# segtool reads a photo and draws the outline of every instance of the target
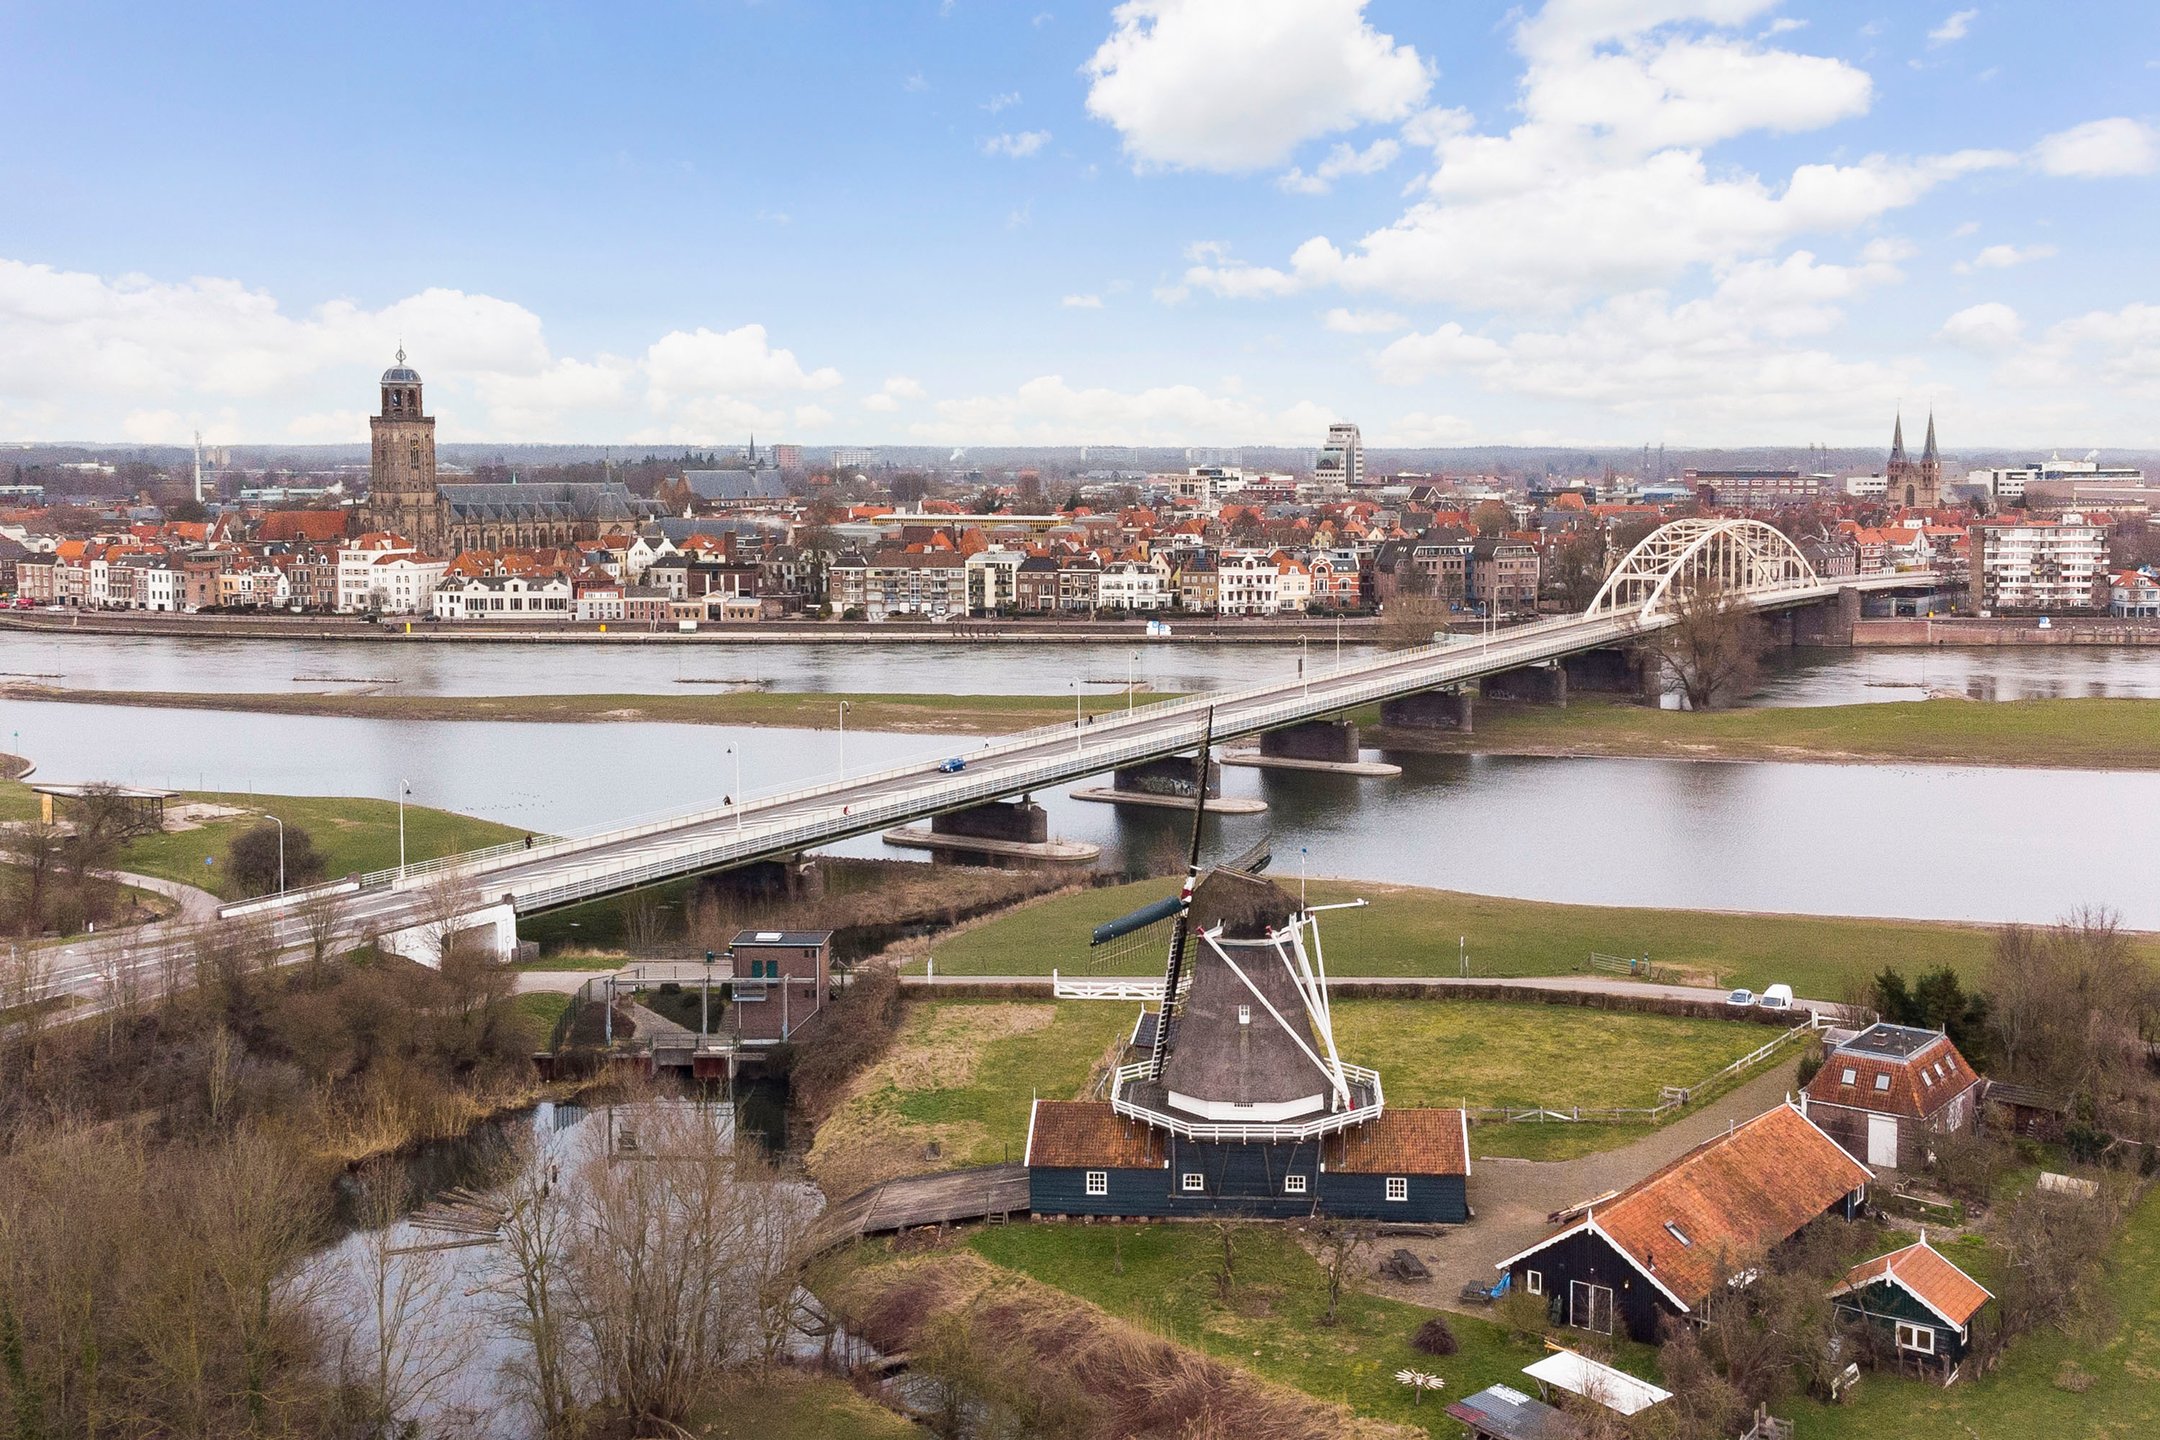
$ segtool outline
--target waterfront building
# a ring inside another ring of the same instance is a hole
[[[2080,513],[2068,512],[2055,519],[2021,517],[1982,521],[1972,527],[1970,550],[1976,604],[1988,613],[2091,612],[2104,606],[2107,526],[2088,522]]]

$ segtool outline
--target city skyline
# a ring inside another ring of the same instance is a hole
[[[1886,413],[1938,411],[1959,445],[2154,445],[2160,314],[2142,255],[2160,143],[2141,101],[2160,56],[2160,20],[2130,4],[2085,7],[2074,35],[2040,4],[1953,5],[1884,16],[1871,6],[1732,0],[1571,0],[1467,14],[1377,0],[1165,0],[1041,8],[929,0],[898,6],[675,6],[628,18],[573,4],[536,19],[450,13],[406,33],[376,19],[222,7],[207,18],[33,4],[0,19],[0,42],[26,61],[6,105],[27,145],[0,161],[20,208],[0,245],[0,439],[345,444],[364,440],[375,377],[401,341],[429,381],[444,440],[716,445],[757,434],[813,444],[1318,444],[1331,421],[1358,421],[1370,446],[1881,444]],[[213,83],[239,25],[259,73],[297,86]]]

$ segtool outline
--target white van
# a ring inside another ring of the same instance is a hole
[[[1757,1002],[1759,1008],[1778,1010],[1789,1010],[1793,1008],[1794,998],[1791,985],[1779,983],[1767,986]]]

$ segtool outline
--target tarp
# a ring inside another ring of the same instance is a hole
[[[1522,1372],[1541,1382],[1591,1400],[1622,1415],[1630,1416],[1671,1398],[1671,1393],[1643,1380],[1571,1351],[1561,1350],[1525,1368]]]

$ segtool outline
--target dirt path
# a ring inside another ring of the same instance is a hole
[[[1477,1218],[1466,1226],[1406,1243],[1434,1272],[1430,1284],[1403,1286],[1375,1278],[1366,1288],[1417,1304],[1484,1313],[1455,1299],[1465,1283],[1491,1284],[1497,1277],[1493,1264],[1537,1242],[1554,1228],[1545,1217],[1555,1210],[1634,1183],[1714,1135],[1781,1102],[1794,1085],[1797,1059],[1773,1067],[1698,1111],[1624,1147],[1560,1162],[1475,1156],[1468,1194]],[[1477,1150],[1477,1131],[1472,1131],[1472,1150]]]

